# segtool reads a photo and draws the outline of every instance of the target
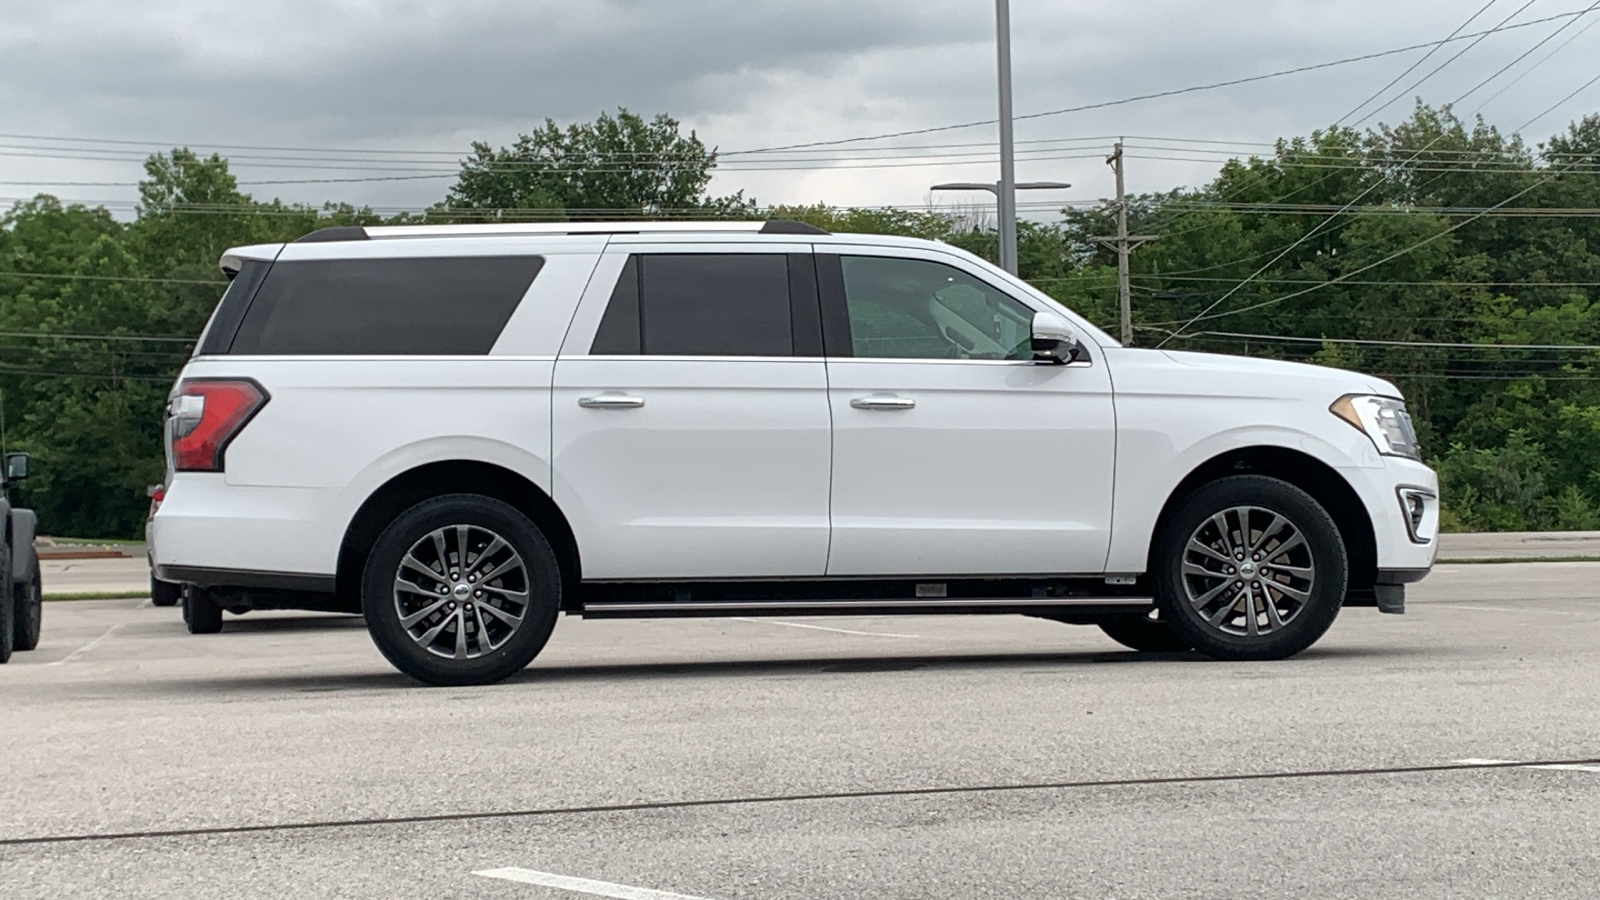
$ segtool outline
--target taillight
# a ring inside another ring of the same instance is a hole
[[[174,468],[179,471],[224,471],[224,450],[228,444],[269,399],[264,389],[251,380],[212,379],[195,379],[180,382],[169,404],[168,432]]]

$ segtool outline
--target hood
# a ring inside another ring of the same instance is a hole
[[[1398,387],[1383,379],[1341,369],[1301,363],[1202,352],[1128,349],[1117,351],[1112,374],[1119,390],[1157,389],[1162,393],[1180,393],[1287,398],[1326,398],[1330,401],[1343,394],[1360,393],[1402,397]]]

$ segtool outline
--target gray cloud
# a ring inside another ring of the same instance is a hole
[[[8,12],[0,44],[0,131],[157,141],[459,150],[474,138],[502,144],[545,116],[569,122],[621,105],[643,112],[669,111],[726,150],[987,119],[994,111],[993,8],[984,0],[813,0],[809,3],[694,0],[580,0],[576,2],[336,2],[296,0],[221,5],[191,1],[64,0]],[[1328,3],[1247,0],[1225,3],[1013,0],[1018,112],[1029,112],[1226,79],[1444,37],[1472,10],[1440,0],[1399,4],[1362,0]],[[1020,139],[1126,134],[1264,141],[1328,124],[1410,63],[1409,55],[1217,91],[1021,123]],[[992,177],[992,163],[915,168],[720,173],[718,189],[746,188],[765,201],[920,202],[936,179]],[[1599,28],[1553,58],[1483,110],[1496,121],[1512,127],[1589,78]],[[1490,38],[1419,91],[1435,103],[1452,98],[1556,28],[1553,23]],[[387,205],[423,204],[443,193],[443,181],[283,186],[257,190],[299,201],[338,197]],[[61,160],[0,155],[0,179],[134,180],[138,161]],[[1109,179],[1098,159],[1026,162],[1024,176],[1066,178],[1078,184],[1074,197],[1109,193]],[[1133,186],[1153,190],[1206,179],[1213,162],[1130,160]],[[1600,103],[1599,87],[1530,130],[1541,136]],[[974,128],[903,141],[908,144],[993,140],[993,128]],[[253,166],[240,158],[237,169],[246,180],[317,176]],[[1585,24],[1580,23],[1465,105],[1469,109]],[[62,196],[96,199],[132,196],[119,188],[61,187]],[[1515,8],[1508,0],[1473,26],[1492,24]],[[1525,14],[1531,17],[1564,11],[1547,0]],[[1391,121],[1409,110],[1409,97],[1384,114]],[[0,185],[0,195],[16,196],[32,189]]]

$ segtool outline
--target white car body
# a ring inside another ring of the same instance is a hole
[[[253,378],[270,398],[226,446],[224,472],[170,471],[167,492],[149,527],[154,564],[165,579],[217,587],[348,592],[352,524],[376,493],[425,466],[465,461],[513,474],[542,493],[564,518],[576,548],[575,571],[585,584],[902,579],[924,582],[1005,577],[1086,577],[1125,586],[1146,571],[1157,521],[1187,480],[1240,459],[1325,497],[1350,549],[1352,603],[1404,596],[1399,584],[1421,578],[1436,558],[1437,499],[1411,529],[1396,489],[1408,487],[1437,498],[1435,474],[1419,461],[1380,453],[1374,439],[1329,411],[1345,395],[1401,396],[1385,381],[1337,369],[1217,355],[1126,347],[1037,290],[978,258],[940,243],[880,236],[757,232],[760,222],[725,225],[495,226],[367,230],[366,238],[230,249],[224,263],[529,255],[545,262],[486,355],[195,355],[180,379]],[[840,254],[937,261],[995,287],[1034,311],[1064,316],[1087,351],[1087,361],[1047,366],[1031,360],[590,355],[606,306],[629,254]],[[602,395],[644,405],[622,409],[581,406]],[[915,402],[907,409],[857,408],[886,399]]]

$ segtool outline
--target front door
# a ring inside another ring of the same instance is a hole
[[[827,553],[830,423],[813,263],[808,246],[706,244],[705,252],[685,252],[684,245],[622,247],[613,242],[596,275],[555,366],[552,423],[553,497],[569,519],[581,550],[585,580],[817,577],[824,573]]]
[[[1032,362],[1031,318],[1051,306],[1031,298],[1027,303],[985,281],[980,268],[938,251],[861,248],[817,255],[827,343],[829,391],[834,426],[829,576],[974,576],[1102,573],[1109,545],[1115,434],[1110,382],[1103,360],[1093,358],[1067,366]]]

